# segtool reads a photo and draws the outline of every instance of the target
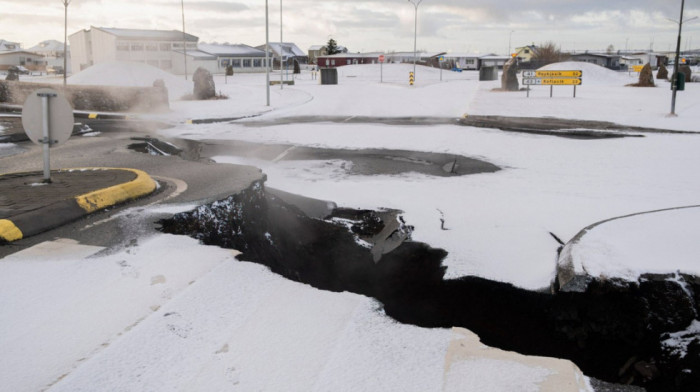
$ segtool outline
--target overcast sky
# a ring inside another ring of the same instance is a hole
[[[423,0],[418,9],[418,50],[506,54],[512,34],[512,47],[553,41],[564,50],[602,50],[613,44],[615,49],[649,49],[664,51],[675,49],[678,24],[667,19],[679,20],[681,0]],[[409,51],[413,50],[414,6],[407,0],[364,1],[360,0],[283,0],[284,42],[294,42],[305,51],[312,45],[325,44],[331,37],[352,51]],[[240,43],[256,46],[265,43],[265,0],[184,0],[186,31],[199,37],[200,41]],[[182,30],[181,0],[72,0],[68,8],[68,35],[92,26],[173,30]],[[0,39],[19,42],[27,49],[45,39],[63,40],[64,7],[63,0],[0,0]],[[280,0],[269,0],[270,42],[280,40]],[[700,48],[700,20],[685,24],[682,48]],[[686,0],[685,19],[700,15],[700,0]]]

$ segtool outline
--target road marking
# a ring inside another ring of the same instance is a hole
[[[291,146],[271,161],[274,163],[276,163],[281,160],[291,151],[297,147],[295,146]]]
[[[20,229],[16,227],[12,221],[5,219],[0,219],[0,239],[9,242],[19,240],[23,238],[23,234]]]

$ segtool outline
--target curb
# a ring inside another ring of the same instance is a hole
[[[47,231],[83,217],[91,213],[131,200],[145,196],[155,191],[157,184],[146,172],[137,169],[117,168],[77,168],[75,169],[61,169],[61,171],[80,170],[125,170],[136,174],[136,178],[131,181],[77,196],[73,198],[61,200],[38,209],[14,216],[10,219],[0,219],[0,242],[11,242]]]

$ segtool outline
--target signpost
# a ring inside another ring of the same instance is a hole
[[[553,86],[572,85],[574,86],[573,95],[574,99],[576,96],[576,86],[581,85],[582,83],[582,70],[539,70],[537,71],[523,71],[523,84],[527,86],[527,97],[529,97],[530,86],[539,85],[546,85],[550,86],[550,99],[553,95]]]
[[[25,101],[22,111],[22,122],[25,132],[31,141],[37,144],[43,144],[44,172],[44,183],[50,183],[50,147],[66,142],[71,135],[74,125],[73,109],[65,97],[52,89],[43,88],[32,92]]]
[[[385,56],[386,55],[383,54],[379,55],[378,59],[380,63],[380,83],[383,83],[383,64],[385,60]]]
[[[443,64],[445,61],[445,57],[443,56],[439,56],[440,72],[440,81],[444,80],[443,79],[442,74]]]

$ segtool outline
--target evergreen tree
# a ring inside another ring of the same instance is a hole
[[[338,48],[336,41],[332,38],[330,38],[326,46],[327,55],[333,55],[339,53],[341,52]]]

